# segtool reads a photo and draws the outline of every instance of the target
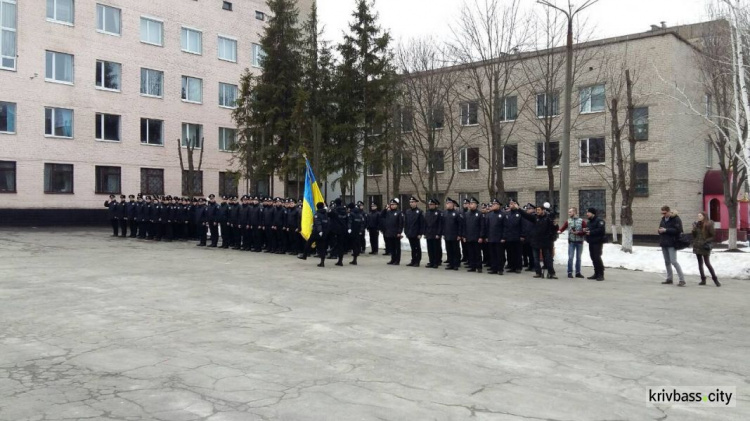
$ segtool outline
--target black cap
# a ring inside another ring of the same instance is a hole
[[[492,199],[490,203],[493,205],[497,204],[502,206],[502,204],[497,198],[493,198],[495,199]]]
[[[222,200],[228,200],[229,198],[228,196],[224,195],[220,198],[222,198]]]
[[[466,198],[463,200],[464,205],[465,204],[466,204],[470,203],[470,199]]]
[[[411,201],[420,202],[419,199],[415,198],[417,197],[411,196],[409,199],[410,203]]]
[[[437,199],[433,198],[428,201],[428,204],[433,205],[439,205],[440,203]],[[450,200],[449,198],[448,200]]]
[[[135,195],[131,194],[127,197],[131,198],[135,198]]]
[[[595,208],[591,207],[587,209],[587,212],[595,215],[597,214],[597,210]]]
[[[323,202],[319,202],[316,204],[316,208],[319,210],[321,210],[325,208],[325,204]]]
[[[377,203],[373,201],[374,202],[371,202],[370,206],[373,207],[373,206],[376,207],[379,205]]]
[[[479,203],[477,199],[474,197],[472,197],[469,201],[469,203],[473,203],[477,204]]]
[[[364,202],[362,201],[357,201],[356,205],[359,206],[364,206]]]
[[[210,200],[211,199],[214,199],[215,197],[215,196],[213,193],[208,196]]]
[[[334,200],[334,204],[337,206],[341,206],[342,204],[342,200],[341,198],[337,198]]]
[[[110,194],[109,197],[110,198],[114,198],[117,197],[113,194]]]
[[[354,209],[356,207],[354,203],[352,202],[351,202],[346,206],[350,209]]]

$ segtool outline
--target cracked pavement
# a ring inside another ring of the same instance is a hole
[[[362,256],[359,266],[316,268],[315,261],[283,256],[193,247],[194,243],[158,243],[108,237],[108,229],[0,229],[0,421],[93,420],[235,421],[247,420],[750,420],[750,363],[749,281],[727,280],[721,288],[697,286],[698,279],[688,277],[688,288],[662,286],[659,275],[608,269],[605,283],[577,279],[537,280],[526,274],[506,276],[388,266],[383,256]],[[702,408],[648,404],[648,387],[706,385],[737,386],[736,408]]]

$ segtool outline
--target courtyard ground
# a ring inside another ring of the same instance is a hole
[[[688,288],[661,285],[662,276],[651,273],[607,269],[605,283],[578,279],[536,280],[527,273],[502,276],[386,265],[384,256],[362,256],[359,266],[316,268],[314,260],[301,261],[294,257],[200,248],[191,243],[162,243],[112,238],[106,228],[71,230],[0,229],[0,421],[45,420],[593,420],[749,420],[750,281],[727,279],[722,287],[698,286],[696,277],[688,277]],[[710,386],[736,386],[736,407],[714,408],[648,404],[649,388],[660,386]]]

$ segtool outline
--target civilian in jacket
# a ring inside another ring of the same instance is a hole
[[[586,240],[589,244],[590,257],[594,266],[594,275],[587,279],[594,279],[598,281],[604,281],[604,266],[602,260],[602,252],[606,234],[606,227],[605,222],[597,217],[597,210],[594,208],[589,208],[586,215],[588,220],[588,224],[584,230]]]
[[[583,244],[585,236],[586,221],[579,217],[577,208],[573,207],[568,210],[569,218],[559,231],[561,233],[569,229],[568,242],[568,278],[573,278],[573,270],[575,269],[575,277],[580,278],[584,277],[581,273],[581,257],[583,248]],[[574,258],[575,260],[575,268],[574,267]]]
[[[697,221],[694,222],[692,232],[693,241],[692,245],[693,251],[697,258],[698,262],[701,279],[700,285],[706,285],[706,278],[703,266],[704,262],[710,273],[713,281],[718,288],[721,285],[710,262],[710,258],[712,243],[715,237],[715,231],[712,220],[709,220],[705,212],[699,212]]]
[[[678,286],[684,287],[686,285],[681,267],[677,261],[677,242],[683,231],[682,223],[676,210],[672,211],[669,206],[663,206],[661,209],[662,216],[658,230],[659,237],[667,272],[667,279],[661,284],[673,284],[673,276],[672,267],[673,265],[678,274],[679,282]]]
[[[424,214],[422,210],[418,208],[419,200],[412,195],[409,200],[409,208],[404,213],[404,233],[409,241],[411,252],[411,262],[406,266],[417,267],[420,265],[422,256],[421,241],[422,235],[424,235]]]

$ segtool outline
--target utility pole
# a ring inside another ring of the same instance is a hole
[[[569,207],[570,153],[571,117],[572,111],[573,65],[573,20],[578,13],[598,2],[600,0],[585,0],[580,7],[576,7],[571,0],[568,0],[567,9],[562,8],[547,0],[537,0],[537,3],[556,10],[566,16],[567,20],[566,66],[564,102],[563,129],[563,138],[560,148],[560,164],[561,168],[560,185],[560,206],[559,211],[561,215],[565,215]],[[550,198],[554,206],[554,198]]]

